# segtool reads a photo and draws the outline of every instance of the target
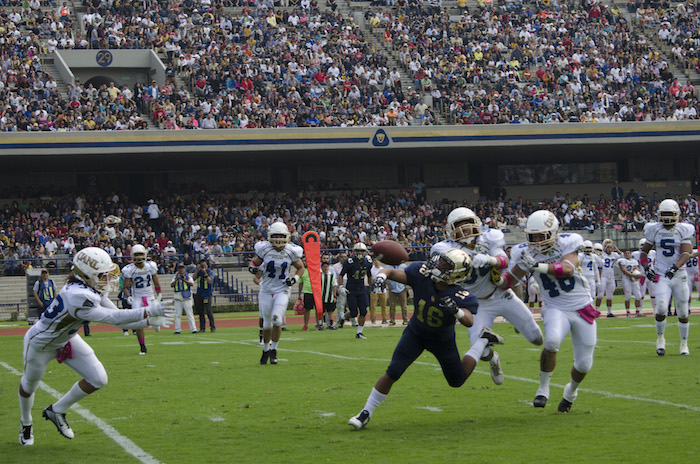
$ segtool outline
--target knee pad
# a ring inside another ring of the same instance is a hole
[[[586,356],[581,359],[574,359],[574,369],[583,374],[589,372],[592,367],[593,363],[593,356],[591,351],[591,354]]]
[[[271,321],[264,319],[263,320],[263,324],[262,326],[263,330],[269,330],[271,329],[273,325]]]
[[[31,396],[38,388],[41,381],[41,380],[32,381],[28,381],[24,379],[24,376],[20,381],[20,385],[23,391]]]
[[[280,317],[276,315],[273,315],[271,323],[271,327],[273,326],[277,327],[281,327],[283,324],[283,318]]]
[[[108,376],[102,364],[101,363],[93,368],[93,372],[92,372],[84,378],[88,383],[97,389],[103,388],[107,385],[108,381]]]
[[[559,349],[561,343],[561,340],[553,340],[549,339],[544,342],[544,349],[550,352],[556,353],[560,350]]]

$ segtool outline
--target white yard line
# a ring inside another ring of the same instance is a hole
[[[113,427],[87,409],[77,404],[71,407],[76,413],[103,431],[103,433],[113,440],[128,453],[144,464],[160,464],[160,462],[142,449],[128,438],[122,435]],[[52,388],[42,381],[38,386],[45,392],[57,399],[61,398],[64,395]],[[22,373],[4,362],[0,361],[0,365],[10,372],[18,376],[22,376]]]

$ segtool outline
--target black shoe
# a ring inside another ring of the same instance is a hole
[[[615,318],[616,316],[612,313],[608,313],[607,316],[607,318]]]
[[[358,415],[353,417],[349,420],[348,424],[354,427],[359,430],[365,427],[368,423],[370,419],[370,414],[367,410],[363,409]]]
[[[283,331],[289,331],[289,329],[285,326],[284,326],[280,329]]]
[[[181,334],[181,332],[179,331],[175,331],[174,334],[177,335]]]
[[[564,413],[568,413],[571,409],[572,403],[566,400],[567,399],[562,399],[558,406],[558,412]]]
[[[74,439],[74,434],[72,430],[68,424],[65,418],[66,413],[57,413],[53,411],[52,405],[43,410],[42,414],[45,419],[53,422],[60,434],[69,439]]]
[[[267,353],[269,353],[269,357],[270,363],[271,364],[275,365],[278,364],[277,355],[277,351],[276,349],[272,349]]]
[[[483,338],[487,340],[489,346],[496,344],[500,344],[500,345],[504,344],[504,340],[502,336],[494,332],[488,327],[484,326],[480,334],[480,338]]]
[[[141,348],[139,354],[140,355],[146,355],[147,353],[147,349],[145,344],[143,344],[139,347]]]
[[[201,328],[199,331],[199,333],[205,333],[206,331],[206,329],[205,328]]]
[[[270,351],[263,351],[260,361],[260,364],[263,365],[267,364],[267,363],[269,356]]]
[[[545,407],[547,402],[548,398],[542,395],[538,395],[534,398],[533,403],[533,407],[543,408]]]
[[[337,330],[337,327],[332,325],[330,326],[328,326],[328,330]]]
[[[212,327],[210,330],[210,332],[214,333],[216,332],[216,328]]]
[[[341,328],[344,326],[344,322],[345,322],[342,318],[339,322],[338,320],[338,327]]]
[[[357,333],[356,336],[357,339],[367,339],[367,337],[362,333]]]

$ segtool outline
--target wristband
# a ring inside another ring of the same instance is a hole
[[[557,278],[562,278],[564,275],[563,265],[559,262],[556,262],[552,264],[554,269],[554,276]]]
[[[464,311],[460,308],[455,315],[455,317],[458,321],[459,320],[465,315]]]
[[[510,272],[506,272],[501,275],[501,279],[505,282],[505,289],[511,288],[512,284],[511,279]]]
[[[549,269],[549,265],[545,263],[540,263],[533,269],[536,271],[545,274],[547,273]]]
[[[156,286],[154,287],[156,292],[160,293],[161,292],[161,288],[160,286]]]
[[[640,264],[645,267],[647,267],[649,263],[649,259],[647,258],[644,258],[640,259]]]
[[[502,269],[507,268],[508,264],[507,258],[501,255],[497,256],[496,257],[497,261],[496,266],[500,269]]]

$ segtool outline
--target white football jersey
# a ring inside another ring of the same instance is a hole
[[[630,258],[632,259],[627,259],[623,257],[617,261],[617,265],[622,268],[623,266],[626,271],[631,272],[634,268],[641,270],[639,263],[636,259]],[[628,276],[623,273],[621,273],[623,279],[632,280]]]
[[[581,273],[580,267],[576,266],[572,277],[557,278],[552,275],[538,272],[533,273],[540,286],[540,292],[544,306],[556,308],[562,311],[576,311],[583,308],[592,303],[587,282]],[[555,246],[546,254],[533,254],[527,242],[519,244],[511,250],[511,258],[515,264],[521,265],[523,252],[529,249],[534,259],[538,263],[552,264],[561,260],[563,256],[576,252],[583,246],[583,239],[579,234],[571,233],[558,234]],[[526,266],[520,266],[522,270]]]
[[[492,256],[499,256],[508,257],[504,251],[505,243],[504,235],[500,230],[490,229],[480,235],[473,250],[466,247],[458,242],[451,240],[446,240],[439,242],[432,246],[430,255],[441,252],[454,248],[459,248],[469,254],[472,258],[480,253]],[[493,269],[490,265],[479,269],[474,269],[468,280],[458,283],[478,298],[485,298],[491,295],[497,287],[494,281],[500,279],[500,271]]]
[[[290,275],[290,269],[293,263],[297,261],[303,257],[303,248],[294,244],[288,244],[280,251],[275,250],[271,243],[267,241],[260,241],[255,244],[254,249],[255,253],[262,261],[260,268],[263,273],[261,284],[261,291],[268,293],[272,293],[289,292],[291,288],[286,285],[285,281]]]
[[[593,253],[587,255],[584,251],[579,253],[579,258],[582,275],[595,278],[598,273],[599,275],[599,269],[601,266],[601,258]]]
[[[41,317],[29,330],[29,341],[36,350],[55,350],[61,348],[70,340],[86,321],[114,324],[122,324],[140,321],[144,319],[144,311],[139,309],[125,310],[117,310],[106,295],[103,295],[84,284],[67,282],[47,309],[43,312]]]
[[[678,223],[670,229],[666,229],[660,222],[651,222],[644,225],[644,236],[649,242],[653,244],[657,252],[655,257],[654,268],[657,274],[663,275],[677,262],[680,257],[680,249],[682,243],[694,244],[695,228],[689,224],[683,223]]]
[[[124,278],[131,278],[131,286],[129,289],[130,295],[135,299],[140,299],[141,297],[154,298],[154,286],[152,276],[158,273],[158,267],[155,262],[147,260],[144,264],[143,268],[138,268],[135,264],[131,263],[125,266],[122,270]]]
[[[615,252],[608,254],[604,252],[601,257],[601,269],[602,271],[601,276],[605,278],[613,278],[615,269],[616,261],[622,257],[619,253]]]

